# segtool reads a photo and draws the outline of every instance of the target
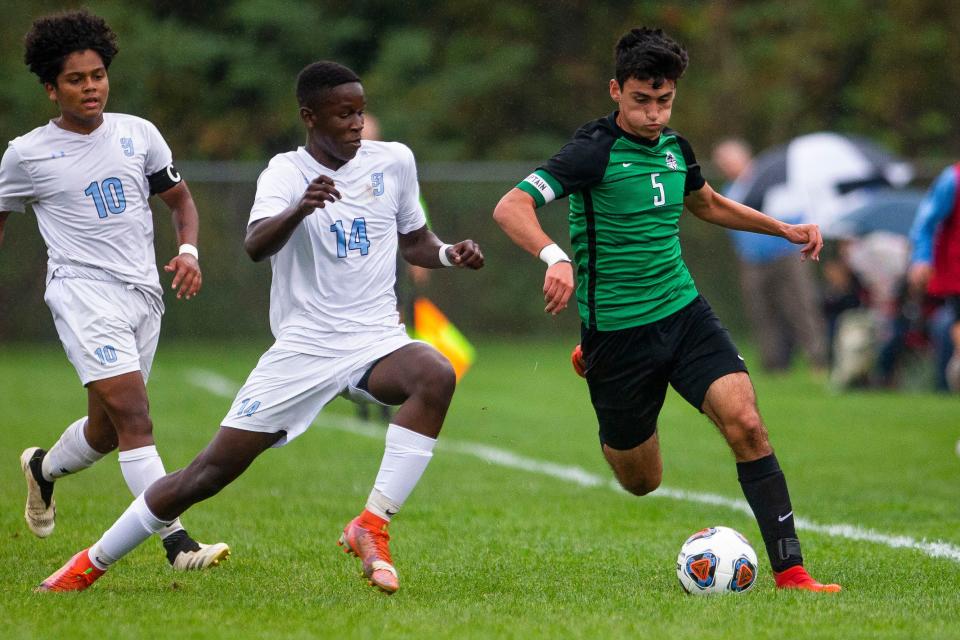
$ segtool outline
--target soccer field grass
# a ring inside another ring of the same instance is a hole
[[[960,597],[960,461],[954,450],[960,431],[960,400],[932,395],[876,393],[833,395],[803,373],[755,379],[762,410],[791,490],[808,568],[818,578],[842,583],[841,595],[776,592],[757,527],[742,506],[733,460],[712,425],[675,395],[669,396],[659,425],[665,462],[664,490],[646,498],[634,498],[614,488],[599,451],[585,384],[571,372],[565,345],[516,341],[480,344],[478,362],[459,387],[431,467],[390,530],[402,590],[388,598],[359,579],[359,565],[335,545],[340,528],[362,508],[382,455],[382,427],[354,422],[352,405],[339,400],[320,416],[312,429],[287,447],[267,452],[233,486],[183,515],[184,524],[198,540],[229,542],[234,553],[222,566],[204,573],[174,574],[154,539],[139,547],[84,594],[33,594],[31,589],[78,550],[94,542],[131,500],[113,454],[91,469],[57,483],[58,517],[55,534],[41,541],[30,534],[22,519],[24,490],[17,457],[27,445],[50,446],[67,424],[82,414],[86,396],[58,346],[0,347],[0,385],[3,409],[0,443],[0,638],[98,638],[461,637],[704,638],[957,638]],[[162,342],[149,388],[158,445],[169,471],[186,464],[211,437],[238,387],[267,345],[180,345]],[[752,539],[761,561],[757,588],[741,596],[697,598],[682,593],[673,562],[683,540],[699,527],[729,525]]]

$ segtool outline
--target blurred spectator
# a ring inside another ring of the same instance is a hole
[[[944,300],[950,317],[949,340],[943,340],[937,360],[944,368],[938,372],[938,380],[952,391],[960,391],[960,313],[960,188],[960,163],[946,167],[933,184],[918,209],[910,235],[913,246],[910,269],[908,275],[909,283],[915,292],[925,292],[932,296]]]
[[[870,310],[865,310],[871,329],[874,365],[866,380],[856,380],[874,386],[893,388],[906,381],[897,379],[904,355],[927,348],[922,326],[924,321],[921,307],[914,298],[908,295],[906,280],[910,254],[909,240],[903,235],[886,231],[876,231],[843,241],[841,255],[865,288]],[[838,383],[835,377],[831,376],[836,386],[849,386]]]
[[[794,246],[782,238],[732,230],[730,234],[739,259],[744,305],[760,355],[762,367],[773,372],[789,368],[794,349],[798,347],[804,351],[812,368],[823,370],[827,364],[826,330],[819,305],[816,285],[810,266],[798,260]],[[750,171],[752,156],[751,148],[741,139],[727,139],[716,145],[712,155],[713,162],[728,182],[724,194],[735,200],[739,200],[736,190],[729,187],[733,181]],[[769,215],[785,219],[776,212],[764,211]]]
[[[831,370],[835,369],[836,351],[836,338],[844,315],[851,317],[850,311],[865,309],[869,303],[869,294],[867,289],[848,263],[846,255],[848,241],[844,240],[838,243],[830,253],[836,255],[822,256],[822,270],[824,278],[823,303],[824,318],[826,324],[827,346]]]

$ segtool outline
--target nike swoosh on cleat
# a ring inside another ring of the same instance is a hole
[[[785,521],[788,518],[793,515],[793,511],[791,510],[790,512],[782,516],[778,516],[778,521],[781,522]]]
[[[634,163],[628,163],[624,162],[626,163],[622,163],[622,166],[626,168],[627,167],[631,166]]]

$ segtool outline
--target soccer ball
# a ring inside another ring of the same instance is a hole
[[[749,590],[756,581],[758,563],[756,553],[744,536],[729,527],[717,526],[703,529],[695,533],[684,542],[677,558],[677,574],[681,585],[686,592],[696,595],[707,595],[729,593],[741,593]]]

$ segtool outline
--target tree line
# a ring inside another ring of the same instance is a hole
[[[293,95],[294,76],[305,64],[324,57],[351,65],[364,79],[371,111],[379,116],[386,136],[407,142],[422,160],[530,160],[550,155],[582,123],[612,109],[605,85],[612,72],[612,44],[627,28],[643,24],[663,27],[689,49],[691,65],[680,86],[673,122],[704,156],[713,142],[730,135],[742,136],[760,149],[815,130],[836,130],[868,136],[909,158],[954,156],[960,146],[956,101],[960,90],[960,4],[952,0],[809,0],[784,4],[778,0],[655,1],[587,0],[417,0],[358,0],[348,3],[325,0],[224,0],[214,3],[186,3],[175,0],[102,0],[83,4],[107,18],[119,35],[121,51],[111,70],[111,109],[141,115],[156,122],[180,159],[262,160],[302,138]],[[7,140],[42,123],[55,112],[22,62],[22,38],[34,17],[79,4],[44,0],[14,0],[0,25],[0,63],[6,83],[0,95],[0,136]]]

